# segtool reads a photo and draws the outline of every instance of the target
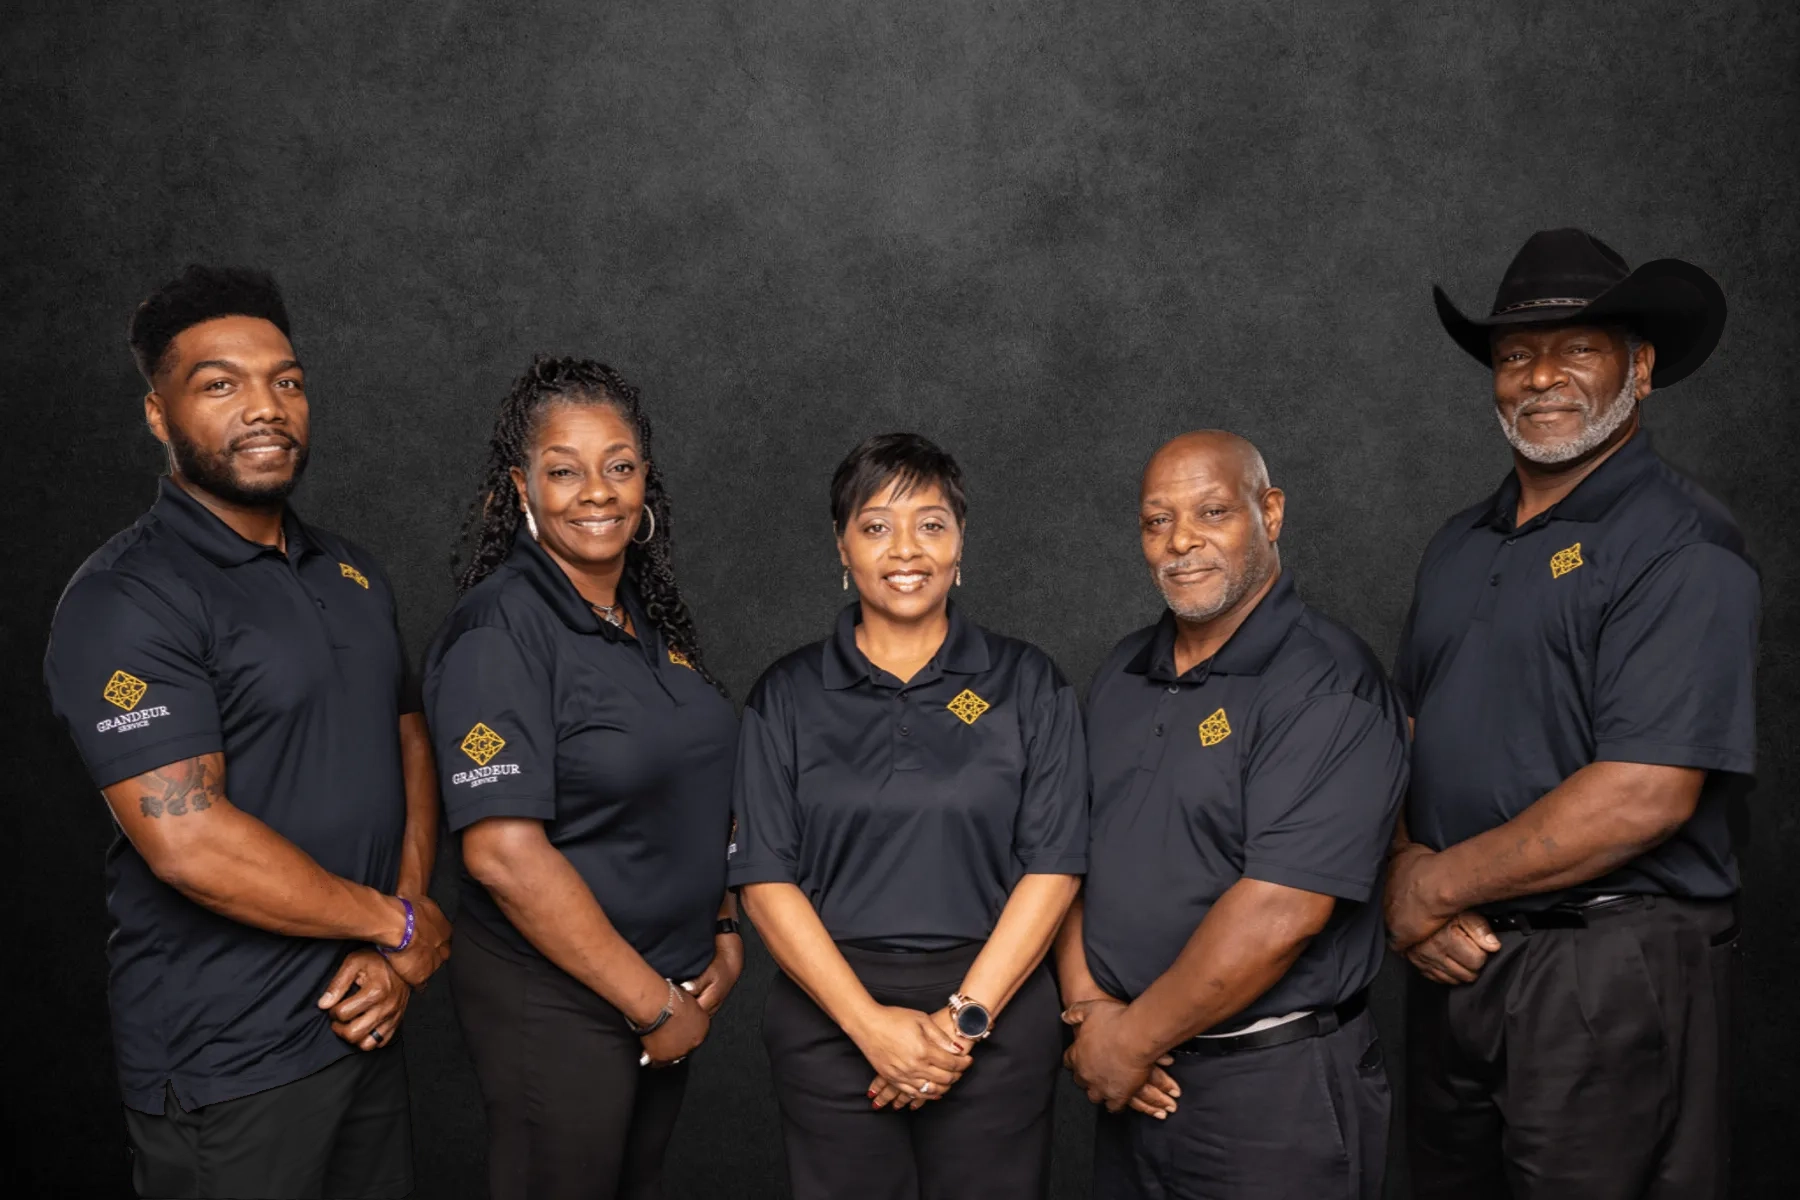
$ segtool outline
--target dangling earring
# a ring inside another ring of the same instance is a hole
[[[960,563],[958,563],[956,569],[954,581],[955,586],[962,586],[962,573]]]
[[[847,592],[849,589],[849,576],[847,568],[843,571],[842,582],[843,590]]]
[[[531,510],[528,505],[523,505],[522,510],[527,528],[530,535],[534,541],[539,540],[538,528]]]
[[[642,510],[644,516],[648,518],[650,530],[649,535],[641,539],[633,537],[634,544],[644,545],[655,538],[656,520],[654,511],[646,504]]]

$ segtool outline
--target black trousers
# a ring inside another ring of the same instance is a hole
[[[663,1195],[663,1160],[685,1090],[688,1067],[639,1068],[641,1044],[617,1009],[545,959],[521,956],[468,925],[459,928],[451,969],[452,996],[484,1097],[487,1128],[490,1200],[655,1200]]]
[[[1409,1144],[1414,1194],[1421,1199],[1720,1200],[1727,1195],[1730,966],[1736,924],[1732,904],[1644,896],[1592,915],[1588,928],[1500,932],[1501,947],[1472,984],[1448,988],[1412,974],[1408,999]]]
[[[875,1073],[850,1038],[789,978],[777,975],[765,1008],[764,1035],[782,1116],[789,1174],[794,1200],[1039,1200],[1047,1189],[1055,1085],[1062,1048],[1059,997],[1048,969],[1040,966],[996,1019],[993,1034],[973,1050],[974,1065],[945,1096],[916,1110],[874,1110],[866,1093]],[[878,1003],[931,1012],[943,1007],[980,950],[979,944],[939,953],[887,953],[840,947],[851,966]]]
[[[323,1200],[386,1200],[404,1196],[412,1190],[412,1150],[407,1075],[400,1037],[392,1044],[374,1051],[353,1053],[300,1080],[240,1098],[184,1111],[168,1087],[162,1115],[125,1110],[132,1152],[134,1188],[141,1197],[228,1197],[237,1200],[319,1198]]]
[[[1132,1111],[1099,1114],[1094,1163],[1094,1200],[1381,1200],[1391,1102],[1379,1037],[1366,1010],[1337,1030],[1313,1038],[1215,1057],[1178,1053],[1168,1071],[1180,1088],[1176,1113],[1160,1121]]]

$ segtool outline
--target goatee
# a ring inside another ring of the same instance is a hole
[[[208,451],[186,438],[174,424],[167,425],[171,457],[178,472],[187,480],[206,492],[228,503],[247,508],[271,508],[284,502],[298,486],[308,460],[309,448],[290,437],[289,442],[294,448],[294,467],[286,478],[265,483],[250,483],[241,478],[234,467],[235,450],[230,446],[219,452]],[[250,436],[267,437],[267,431],[260,431]]]

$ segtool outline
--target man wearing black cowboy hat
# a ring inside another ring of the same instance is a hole
[[[1469,320],[1438,290],[1438,315],[1456,343],[1493,370],[1495,409],[1516,466],[1494,495],[1450,519],[1425,550],[1395,676],[1415,727],[1411,787],[1385,894],[1390,943],[1417,968],[1409,983],[1409,1133],[1415,1196],[1705,1199],[1727,1194],[1729,969],[1738,874],[1727,826],[1727,800],[1747,790],[1754,765],[1753,669],[1759,609],[1759,580],[1728,511],[1658,458],[1641,426],[1641,401],[1699,368],[1718,340],[1726,308],[1720,288],[1699,268],[1666,258],[1630,271],[1617,253],[1579,229],[1536,233],[1510,265],[1489,317]]]

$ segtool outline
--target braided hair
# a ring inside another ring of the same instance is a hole
[[[456,548],[469,551],[465,562],[454,552],[451,565],[459,595],[492,573],[507,558],[522,521],[510,470],[527,470],[530,444],[544,411],[558,404],[603,404],[612,406],[632,426],[644,464],[645,507],[654,515],[654,531],[648,542],[627,544],[623,577],[637,589],[647,615],[670,647],[679,651],[702,677],[725,695],[725,688],[705,666],[695,625],[676,582],[671,563],[671,520],[669,502],[651,450],[652,434],[637,389],[625,382],[611,367],[597,361],[539,355],[503,399],[495,423],[482,482],[463,525]]]

